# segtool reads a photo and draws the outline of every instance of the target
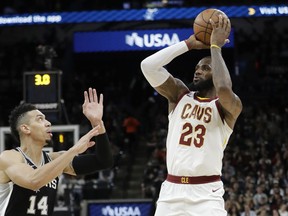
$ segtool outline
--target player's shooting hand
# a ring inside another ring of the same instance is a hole
[[[220,14],[219,17],[219,21],[217,24],[211,19],[210,18],[210,22],[213,28],[210,41],[211,43],[220,47],[224,46],[225,44],[230,42],[228,38],[230,31],[229,29],[231,24],[229,19],[224,17]]]
[[[211,46],[207,45],[200,41],[196,39],[195,35],[194,34],[190,36],[186,41],[187,44],[190,50],[193,49],[209,49],[210,47]]]
[[[84,102],[82,106],[83,113],[87,118],[93,126],[99,125],[101,123],[103,115],[103,94],[100,94],[100,96],[99,101],[97,94],[96,89],[89,88],[87,92],[86,90],[84,93]]]

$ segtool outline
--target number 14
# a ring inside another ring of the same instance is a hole
[[[48,198],[47,196],[43,196],[39,201],[36,207],[36,196],[31,196],[29,200],[30,200],[30,205],[28,209],[27,210],[27,214],[34,214],[36,213],[36,209],[35,208],[37,208],[39,210],[41,210],[41,215],[48,215]]]

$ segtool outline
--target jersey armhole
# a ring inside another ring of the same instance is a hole
[[[225,122],[223,121],[225,121],[224,116],[224,112],[223,111],[220,103],[219,100],[216,100],[215,103],[219,114],[224,125]]]
[[[179,102],[185,95],[189,93],[189,91],[186,91],[184,92],[179,96],[177,100],[174,108],[173,109],[172,111],[171,109],[171,113],[170,111],[169,115],[173,113],[177,106]]]

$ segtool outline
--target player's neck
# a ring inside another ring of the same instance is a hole
[[[31,146],[31,144],[29,145],[24,145],[22,143],[20,147],[23,152],[34,162],[36,166],[39,166],[41,164],[42,160],[42,147],[38,146]]]
[[[205,90],[196,91],[196,96],[204,98],[214,98],[216,97],[216,93],[214,87],[213,89],[209,89]]]

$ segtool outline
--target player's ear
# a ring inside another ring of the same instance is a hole
[[[19,132],[25,134],[29,134],[30,133],[30,129],[28,125],[24,124],[21,124],[19,127]]]

